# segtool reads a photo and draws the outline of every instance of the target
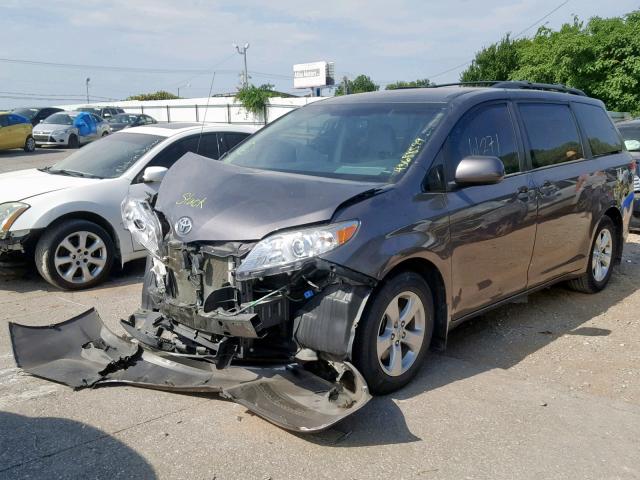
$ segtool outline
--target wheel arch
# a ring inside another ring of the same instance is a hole
[[[434,302],[434,330],[432,342],[432,347],[438,350],[444,350],[446,347],[447,336],[449,327],[449,318],[446,285],[442,274],[436,265],[430,261],[421,257],[413,257],[403,260],[392,267],[385,275],[379,284],[384,284],[384,280],[403,272],[413,272],[421,276],[430,287]]]
[[[120,240],[115,230],[109,221],[100,215],[94,212],[84,211],[76,211],[64,214],[51,221],[42,231],[41,235],[47,230],[67,220],[84,220],[92,222],[103,228],[110,236],[115,246],[115,255],[118,260],[122,260],[121,251]]]

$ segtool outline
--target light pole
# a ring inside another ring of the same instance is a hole
[[[191,84],[190,82],[186,82],[185,84],[181,84],[181,86],[178,86],[177,89],[177,96],[180,97],[180,88],[183,87],[188,88],[192,85]]]
[[[86,97],[87,103],[90,103],[89,94],[89,85],[90,79],[88,76],[85,81],[86,85]]]
[[[244,59],[244,63],[243,86],[245,89],[248,85],[248,78],[249,80],[247,66],[246,52],[250,45],[251,44],[247,43],[242,47],[236,44],[233,44],[237,51],[240,55],[243,55]]]

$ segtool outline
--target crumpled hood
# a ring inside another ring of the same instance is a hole
[[[258,240],[270,233],[277,230],[330,220],[339,205],[357,195],[380,186],[375,183],[364,183],[270,171],[250,169],[216,161],[188,152],[168,172],[161,185],[155,208],[163,213],[173,228],[179,218],[190,217],[193,226],[190,232],[178,238],[186,242],[203,241],[241,241]]]
[[[98,181],[95,179],[90,179],[51,174],[34,169],[28,169],[8,173],[0,174],[0,203],[12,201],[21,201],[39,195],[67,188],[81,186]]]

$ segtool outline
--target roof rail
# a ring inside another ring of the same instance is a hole
[[[434,88],[452,86],[481,86],[493,88],[520,89],[525,89],[551,91],[556,92],[572,94],[582,96],[587,96],[583,91],[576,88],[568,87],[562,84],[552,84],[523,81],[476,81],[474,82],[463,82],[432,85],[426,88]]]

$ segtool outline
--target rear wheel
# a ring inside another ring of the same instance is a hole
[[[601,221],[597,229],[595,237],[592,243],[586,272],[578,278],[569,281],[569,287],[574,290],[586,293],[595,293],[600,291],[605,288],[609,281],[612,274],[614,261],[617,257],[618,239],[618,232],[612,220],[608,216],[604,216]]]
[[[357,328],[353,349],[353,362],[365,378],[371,392],[379,394],[389,393],[406,385],[417,373],[428,350],[433,332],[434,318],[433,298],[429,286],[420,275],[412,272],[406,272],[397,275],[388,280],[375,296]]]
[[[72,149],[76,149],[79,148],[79,141],[77,136],[72,134],[73,135],[70,135],[68,142],[68,147]]]
[[[108,276],[113,264],[115,249],[111,236],[100,226],[92,222],[84,220],[68,220],[48,229],[38,242],[35,253],[35,263],[40,274],[49,283],[59,288],[73,290],[88,288],[103,282]]]
[[[108,135],[110,133],[106,131],[104,132],[103,132],[101,136],[104,137]]]
[[[36,147],[36,143],[33,137],[29,135],[26,139],[24,147],[24,151],[30,153],[35,151]]]

